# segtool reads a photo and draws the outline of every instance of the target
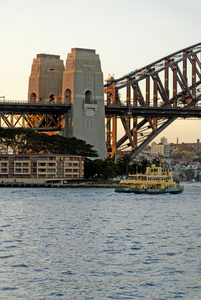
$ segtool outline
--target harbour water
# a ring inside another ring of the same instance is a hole
[[[201,299],[201,183],[185,184],[185,191],[178,195],[150,195],[116,194],[113,189],[83,189],[7,188],[0,188],[0,300],[22,299],[30,300],[35,299],[99,300],[112,299],[185,299],[192,300]]]

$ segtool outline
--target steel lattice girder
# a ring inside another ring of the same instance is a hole
[[[46,131],[56,131],[60,130],[62,114],[40,113],[30,113],[26,112],[20,113],[17,112],[13,113],[8,113],[0,112],[0,126],[3,127],[11,128],[18,127],[22,127],[31,128],[35,130]]]
[[[114,116],[120,116],[125,132],[124,136],[117,141],[115,147],[118,151],[128,139],[129,141],[128,146],[131,150],[132,157],[134,157],[147,145],[163,130],[168,126],[178,117],[188,118],[189,117],[201,117],[201,111],[199,107],[195,107],[197,103],[201,100],[201,94],[198,87],[201,83],[201,62],[197,55],[201,52],[201,43],[193,46],[180,50],[155,62],[140,69],[138,69],[118,79],[110,78],[104,88],[107,95],[107,105],[105,108],[106,115],[109,121]],[[111,150],[112,137],[114,134],[110,131],[112,136],[107,135],[107,145]],[[120,99],[119,92],[126,88],[125,99]],[[106,125],[110,128],[110,123]],[[126,101],[126,105],[122,104]],[[112,153],[115,153],[113,148]]]

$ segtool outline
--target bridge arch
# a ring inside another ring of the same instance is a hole
[[[65,90],[64,95],[64,104],[71,104],[71,91],[69,88]]]
[[[135,70],[117,79],[110,77],[104,87],[104,90],[107,95],[107,106],[105,107],[107,122],[107,143],[108,155],[115,158],[122,150],[130,151],[131,157],[133,158],[160,133],[179,117],[187,118],[191,116],[191,110],[196,109],[201,99],[201,43],[199,43],[176,52],[146,66]],[[117,140],[117,120],[122,123],[124,131],[124,135]]]
[[[54,94],[50,94],[49,98],[50,102],[56,101],[56,95]]]
[[[85,93],[85,103],[92,103],[92,92],[89,90],[88,89]]]
[[[37,97],[35,93],[31,93],[30,98],[30,102],[35,103],[36,103]]]

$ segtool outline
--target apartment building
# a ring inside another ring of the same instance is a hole
[[[166,138],[164,137],[162,137],[160,143],[158,144],[157,145],[154,141],[151,145],[151,154],[154,155],[161,155],[165,157],[168,157],[169,155],[170,150],[170,146]]]
[[[3,180],[7,178],[20,179],[42,179],[43,182],[49,179],[79,179],[84,177],[84,162],[83,157],[74,155],[63,155],[48,153],[46,154],[32,154],[28,155],[26,154],[8,155],[4,154],[0,154],[0,178]]]

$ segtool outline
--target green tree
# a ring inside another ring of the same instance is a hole
[[[146,168],[149,164],[150,166],[150,161],[148,159],[144,158],[143,158],[140,163],[139,168],[139,172],[140,172],[144,174],[146,170]]]
[[[121,175],[125,175],[128,176],[129,170],[129,165],[131,161],[131,156],[129,154],[125,154],[127,155],[124,155],[118,163],[119,168],[121,173]]]
[[[161,162],[160,158],[155,158],[152,160],[152,164],[154,164],[158,167],[159,167]]]
[[[114,161],[110,159],[107,159],[103,161],[103,178],[108,180],[109,181],[110,179],[115,177],[119,175],[120,174],[120,170],[118,164],[114,162]]]
[[[12,148],[13,153],[42,153],[51,152],[57,154],[69,154],[80,155],[86,157],[98,157],[98,154],[96,150],[94,150],[92,145],[86,143],[86,141],[72,137],[68,138],[58,135],[49,135],[44,133],[40,133],[36,132],[31,129],[21,128],[8,129],[0,128],[0,148],[7,151]]]

